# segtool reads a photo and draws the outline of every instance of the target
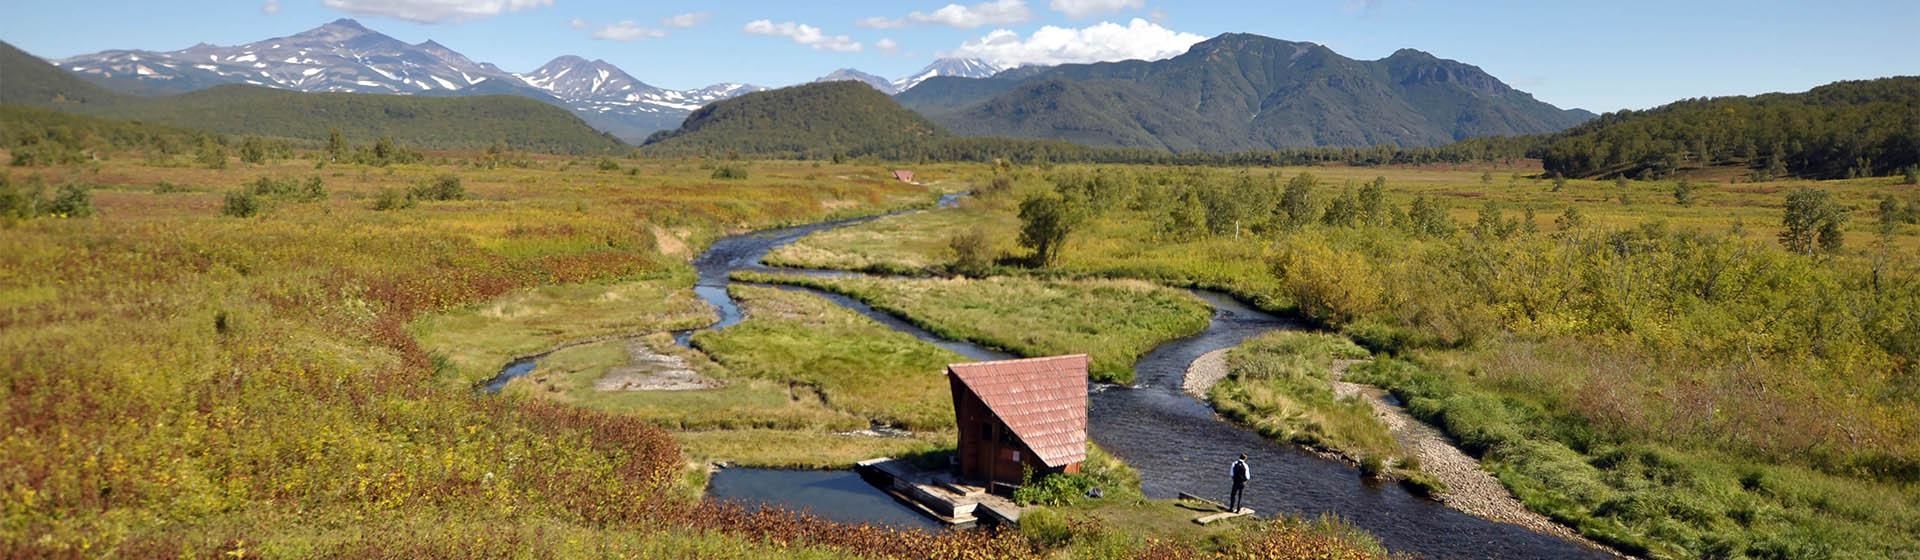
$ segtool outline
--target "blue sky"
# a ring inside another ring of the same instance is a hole
[[[963,0],[959,3],[894,1],[290,0],[60,0],[12,2],[0,10],[0,38],[38,55],[56,58],[114,48],[173,50],[201,42],[233,44],[292,34],[344,16],[411,43],[431,38],[481,61],[525,72],[562,53],[606,59],[654,86],[689,88],[725,81],[787,86],[848,66],[888,77],[908,75],[943,53],[985,54],[1011,61],[1056,61],[1171,54],[1200,38],[1235,31],[1324,44],[1349,57],[1373,60],[1407,46],[1476,65],[1551,104],[1601,111],[1650,107],[1684,97],[1801,90],[1834,80],[1920,74],[1920,3],[1912,0],[1700,1],[1187,0]]]

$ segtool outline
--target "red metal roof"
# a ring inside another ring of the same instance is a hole
[[[1060,467],[1085,460],[1086,456],[1088,405],[1088,355],[1074,355],[948,365],[948,371],[979,398],[1048,467]]]

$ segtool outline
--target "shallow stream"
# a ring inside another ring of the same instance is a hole
[[[1223,294],[1194,291],[1216,310],[1208,328],[1199,334],[1161,344],[1136,363],[1136,386],[1095,385],[1090,396],[1090,435],[1094,442],[1139,470],[1148,497],[1173,499],[1180,491],[1224,499],[1228,489],[1228,467],[1237,454],[1248,453],[1254,476],[1243,501],[1264,516],[1281,513],[1309,518],[1331,513],[1375,536],[1391,550],[1433,558],[1610,558],[1608,553],[1556,537],[1475,517],[1413,494],[1395,484],[1368,481],[1352,467],[1267,438],[1217,416],[1208,406],[1181,391],[1182,378],[1192,361],[1209,351],[1236,346],[1248,338],[1273,330],[1307,328],[1300,323],[1259,311]],[[795,506],[835,520],[932,527],[932,522],[915,514],[910,522],[895,514],[911,510],[874,489],[871,496],[891,507],[875,505],[875,500],[849,498],[832,485],[862,481],[850,471],[821,471],[819,486],[794,489],[791,471],[728,469],[715,476],[710,493],[717,497]],[[693,262],[699,275],[695,293],[714,307],[720,318],[709,330],[738,324],[744,315],[726,291],[733,271],[772,270],[829,276],[843,272],[770,268],[760,262],[767,252],[816,232],[869,221],[872,217],[840,220],[738,235],[721,239]],[[1006,359],[1012,354],[963,341],[944,339],[845,296],[805,288],[781,286],[818,295],[890,327],[976,360]],[[489,386],[499,385],[532,369],[530,360],[512,363]],[[676,340],[686,345],[693,331],[676,333]],[[947,196],[940,203],[949,207],[955,198]]]

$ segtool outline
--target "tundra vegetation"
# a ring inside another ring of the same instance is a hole
[[[1066,554],[1060,546],[1012,533],[925,533],[831,523],[777,510],[754,511],[698,499],[704,476],[692,461],[732,460],[825,467],[875,453],[908,454],[949,445],[936,398],[942,350],[891,333],[809,295],[749,287],[735,292],[755,316],[736,328],[695,337],[710,354],[685,354],[694,370],[720,383],[712,390],[647,394],[587,392],[582,384],[620,359],[613,341],[637,336],[660,352],[678,352],[660,333],[708,324],[713,313],[691,295],[691,257],[721,234],[926,205],[933,193],[886,178],[884,166],[736,161],[752,175],[717,181],[708,162],[618,159],[619,173],[589,161],[495,150],[421,153],[417,160],[364,161],[302,146],[286,152],[232,138],[197,137],[229,150],[163,149],[155,144],[178,130],[80,120],[55,147],[87,146],[73,159],[17,156],[53,148],[14,141],[3,156],[21,164],[0,171],[0,200],[6,203],[0,243],[0,344],[7,430],[0,446],[0,557],[174,556],[608,556],[734,558],[1022,558]],[[1335,524],[1285,521],[1244,525],[1203,548],[1070,516],[1071,535],[1099,541],[1102,550],[1147,557],[1376,557],[1377,551]],[[515,357],[556,351],[534,373],[495,396],[472,389]],[[866,427],[873,418],[925,430],[910,438],[825,440],[833,432]],[[917,388],[914,398],[889,399],[855,376],[869,368]],[[920,173],[935,180],[977,172],[978,167],[926,166]],[[809,369],[778,371],[773,364],[808,359]],[[377,205],[385,192],[412,204]]]
[[[1523,178],[1490,185],[1485,167],[1252,169],[1122,166],[1045,166],[994,171],[974,183],[1001,185],[940,218],[898,217],[815,235],[772,255],[772,262],[938,276],[958,273],[1040,279],[1125,278],[1222,290],[1271,310],[1298,314],[1350,339],[1377,357],[1347,377],[1390,389],[1418,416],[1448,431],[1527,505],[1622,551],[1664,557],[1884,557],[1911,554],[1920,539],[1920,236],[1913,223],[1920,196],[1901,177],[1753,182],[1737,170],[1712,168],[1661,181],[1548,178],[1537,168],[1498,168]],[[1371,427],[1335,437],[1337,403],[1319,403],[1318,367],[1252,367],[1257,356],[1320,358],[1266,339],[1235,352],[1245,371],[1215,394],[1223,410],[1275,436],[1366,451]],[[1027,236],[1033,200],[1057,200],[1085,219],[1052,246]],[[990,254],[959,259],[947,240],[982,235]],[[924,310],[901,309],[916,321],[961,328]]]

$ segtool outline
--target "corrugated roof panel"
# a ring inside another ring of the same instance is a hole
[[[1087,355],[1075,355],[950,365],[948,371],[971,391],[1049,467],[1058,467],[1085,460],[1086,454],[1087,400]]]

